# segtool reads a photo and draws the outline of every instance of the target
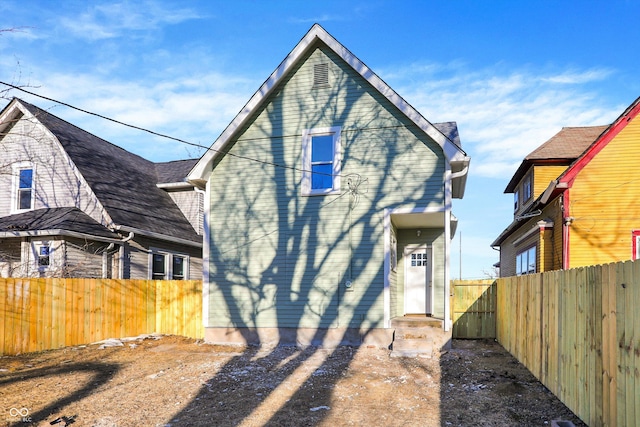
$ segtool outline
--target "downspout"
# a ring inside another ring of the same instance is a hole
[[[462,170],[454,173],[453,172],[450,174],[450,178],[451,180],[462,177],[463,176],[467,174],[469,168],[468,163]]]
[[[107,278],[108,274],[108,252],[114,248],[115,244],[115,243],[112,242],[103,250],[102,255],[102,278]]]
[[[123,280],[124,270],[125,248],[124,242],[125,243],[131,240],[135,236],[134,232],[129,232],[129,235],[123,239],[119,242],[120,246],[119,249],[119,278]]]

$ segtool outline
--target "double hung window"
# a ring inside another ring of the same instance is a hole
[[[338,193],[340,190],[340,143],[341,127],[309,129],[303,132],[303,160],[302,191],[303,195],[320,195]]]
[[[34,168],[30,165],[22,165],[18,164],[14,166],[14,186],[12,207],[14,211],[21,211],[33,209],[34,205]]]
[[[180,254],[156,250],[152,250],[151,257],[151,278],[154,280],[184,280],[188,279],[188,256]]]

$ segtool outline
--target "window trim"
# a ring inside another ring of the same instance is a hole
[[[341,160],[340,156],[341,150],[341,127],[339,126],[320,128],[304,129],[302,135],[302,170],[301,192],[305,196],[340,194],[340,186]],[[332,188],[312,189],[312,163],[311,159],[312,147],[312,140],[314,136],[326,136],[333,135],[332,184]]]
[[[35,268],[35,271],[44,272],[52,268],[53,264],[53,258],[55,249],[50,241],[46,240],[34,240],[30,242],[31,246],[31,250],[33,254],[33,264]],[[41,264],[41,258],[44,258],[45,256],[41,255],[41,251],[44,247],[48,248],[46,257],[48,262],[45,264]]]
[[[36,170],[35,165],[30,162],[19,162],[12,165],[12,178],[11,201],[11,213],[17,213],[26,212],[34,209],[35,205],[35,192]],[[21,209],[19,199],[21,191],[23,191],[20,187],[20,172],[24,170],[32,170],[31,185],[30,189],[31,193],[30,207],[25,209]]]
[[[189,280],[190,262],[190,256],[184,253],[162,249],[156,248],[150,248],[149,253],[149,261],[148,276],[150,280]],[[154,255],[164,255],[164,277],[161,279],[154,278],[154,273],[153,269],[154,265]],[[184,259],[183,268],[183,279],[175,279],[173,273],[174,257],[179,257]]]
[[[640,259],[640,230],[636,229],[637,230],[632,230],[632,260],[635,260]]]

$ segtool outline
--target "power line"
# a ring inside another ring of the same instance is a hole
[[[233,157],[266,165],[297,171],[304,173],[311,173],[317,175],[329,176],[334,177],[343,175],[334,175],[329,173],[315,172],[293,166],[283,165],[273,162],[254,158],[216,149],[199,144],[187,141],[179,138],[164,134],[148,129],[120,121],[101,114],[89,111],[62,101],[57,100],[25,89],[15,85],[0,81],[0,83],[13,89],[18,90],[36,97],[41,98],[96,117],[127,127],[145,132],[157,136],[199,148],[219,153]]]

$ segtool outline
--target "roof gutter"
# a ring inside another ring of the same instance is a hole
[[[158,233],[151,232],[131,227],[119,225],[120,226],[115,226],[117,230],[125,232],[130,232],[130,235],[135,233],[136,234],[161,240],[169,241],[175,243],[181,244],[194,247],[200,248],[204,247],[202,241],[198,242],[186,239],[178,238]],[[116,242],[122,242],[121,240]]]
[[[76,237],[76,238],[93,240],[110,243],[118,243],[122,241],[121,239],[111,238],[82,233],[61,229],[53,229],[49,230],[34,230],[28,231],[0,232],[0,238],[27,237],[37,237],[60,236]]]

